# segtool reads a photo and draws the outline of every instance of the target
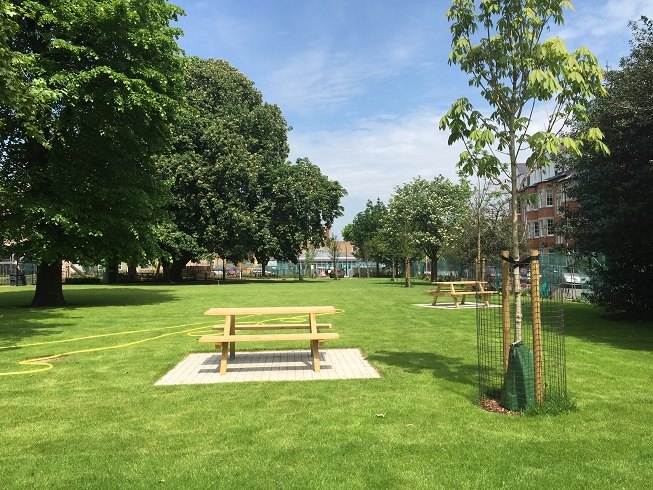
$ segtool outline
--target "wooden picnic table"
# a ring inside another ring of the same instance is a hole
[[[224,324],[212,327],[223,332],[218,335],[206,335],[199,338],[200,342],[214,343],[216,347],[221,349],[220,374],[225,375],[227,368],[228,358],[235,359],[235,343],[245,341],[254,341],[258,342],[300,340],[309,341],[313,362],[313,371],[320,372],[319,345],[325,341],[339,338],[338,333],[326,333],[321,330],[331,328],[331,324],[317,323],[317,315],[337,313],[333,306],[293,306],[291,307],[245,307],[223,308],[211,308],[204,313],[205,316],[224,316]],[[307,323],[281,323],[271,324],[262,322],[253,324],[236,324],[236,316],[277,315],[292,316],[307,315]],[[263,332],[267,330],[308,330],[308,333],[289,333],[237,334],[236,331],[254,331]]]
[[[454,302],[455,308],[459,308],[465,301],[467,296],[478,297],[482,298],[484,306],[489,306],[488,296],[495,293],[492,291],[486,291],[484,286],[488,283],[484,281],[450,281],[432,282],[431,284],[436,286],[436,289],[425,292],[433,296],[432,305],[436,305],[439,297],[446,296],[450,296]],[[460,303],[458,300],[460,297]]]

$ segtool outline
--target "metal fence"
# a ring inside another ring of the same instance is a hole
[[[0,285],[5,286],[14,286],[35,285],[36,281],[37,265],[32,263],[25,263],[18,261],[8,259],[0,261]]]

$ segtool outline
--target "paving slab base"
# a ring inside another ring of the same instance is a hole
[[[339,379],[380,378],[380,374],[364,359],[360,349],[326,349],[320,351],[320,373],[312,371],[312,358],[309,350],[259,351],[244,351],[236,352],[235,359],[229,359],[227,373],[223,375],[219,375],[220,353],[196,353],[190,354],[159,380],[154,385],[202,384],[240,382],[271,381],[301,381]]]

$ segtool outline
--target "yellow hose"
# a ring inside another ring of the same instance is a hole
[[[42,357],[27,359],[17,363],[21,366],[38,366],[36,368],[24,371],[1,372],[0,376],[11,376],[36,373],[51,370],[54,366],[47,361],[70,355],[95,352],[125,348],[162,338],[174,335],[185,334],[189,336],[197,336],[196,332],[214,324],[208,325],[204,322],[193,323],[164,327],[156,327],[147,329],[133,330],[65,339],[53,341],[37,342],[0,347],[0,350],[15,349],[54,344],[66,343],[101,338],[123,335],[127,335],[162,330],[177,329],[193,325],[201,325],[201,326],[174,332],[166,333],[145,339],[115,345],[69,351]],[[257,324],[264,324],[271,321],[290,323],[295,323],[303,321],[305,317],[293,317],[277,318],[258,321]],[[249,315],[240,318],[245,319],[255,315]],[[334,314],[342,312],[344,310],[337,310]]]

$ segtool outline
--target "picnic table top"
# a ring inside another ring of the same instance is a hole
[[[335,313],[336,309],[332,306],[285,306],[268,307],[234,307],[212,308],[204,312],[205,316],[247,315],[282,314],[316,314]]]
[[[470,285],[485,284],[488,282],[486,281],[480,281],[470,280],[472,281],[467,280],[464,280],[460,281],[435,281],[430,284],[437,285]]]

